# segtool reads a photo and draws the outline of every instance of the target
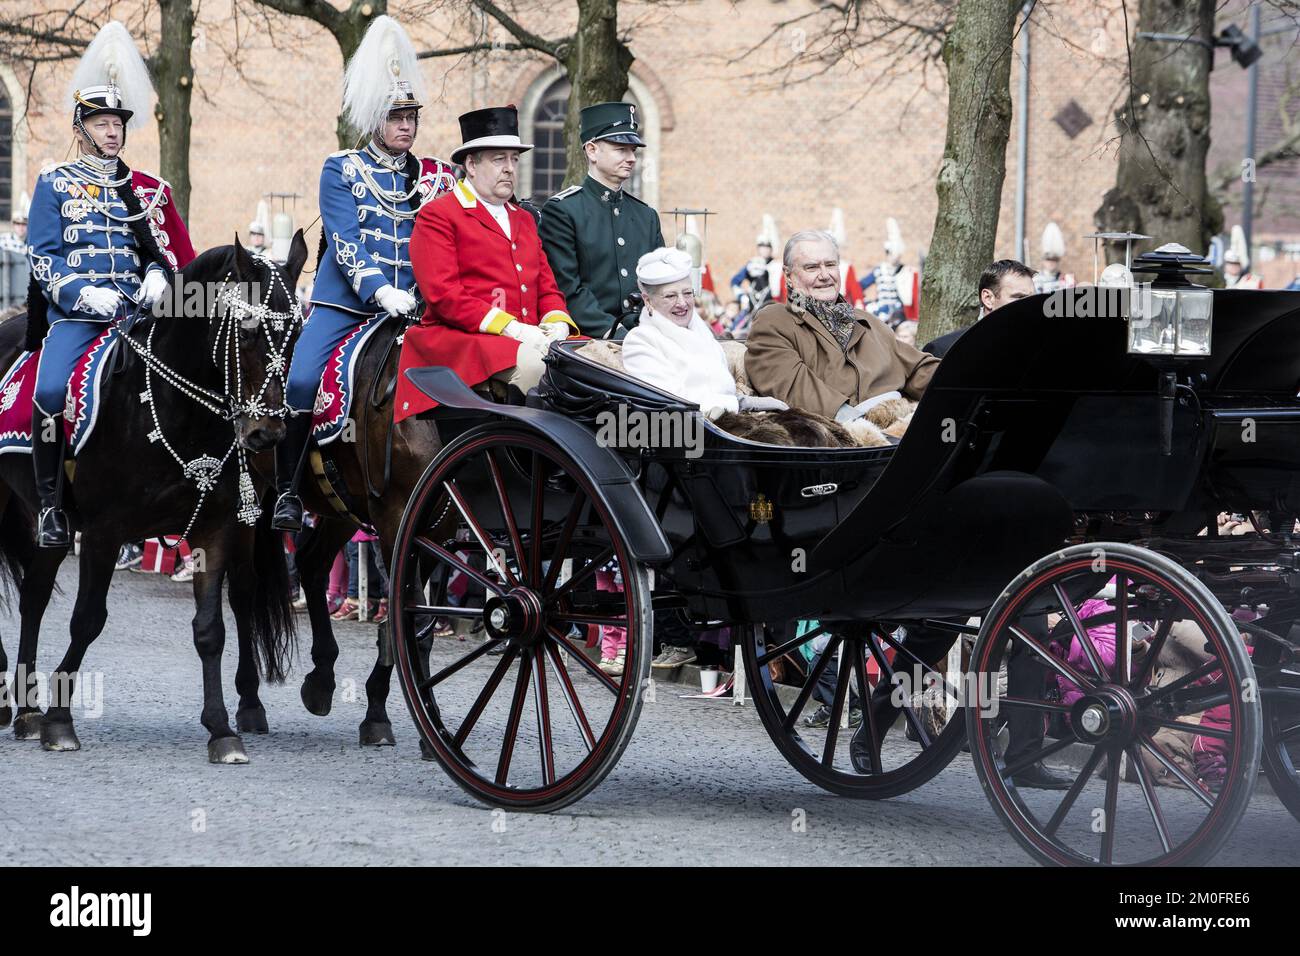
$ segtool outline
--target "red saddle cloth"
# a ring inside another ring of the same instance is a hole
[[[69,447],[74,455],[84,446],[97,420],[101,385],[108,358],[116,344],[118,333],[117,327],[108,323],[76,363],[69,385],[64,412],[64,427]],[[31,429],[34,391],[41,351],[21,353],[0,379],[0,454],[15,452],[30,453],[32,438]]]

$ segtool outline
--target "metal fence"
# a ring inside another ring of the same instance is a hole
[[[0,311],[12,308],[21,308],[25,306],[29,277],[29,265],[27,257],[24,252],[10,249],[0,249]]]

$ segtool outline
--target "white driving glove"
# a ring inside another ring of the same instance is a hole
[[[160,269],[151,269],[145,275],[140,286],[136,301],[146,309],[152,309],[166,294],[170,287],[169,277]]]
[[[571,327],[566,323],[562,321],[551,321],[538,326],[550,342],[559,341],[563,341],[569,337]]]
[[[549,348],[551,339],[536,326],[526,324],[516,320],[512,320],[502,330],[502,334],[539,351],[546,352]]]
[[[112,316],[117,310],[121,304],[123,297],[116,289],[88,286],[81,291],[74,306],[74,311],[81,311],[102,316]]]
[[[787,411],[789,406],[781,400],[765,396],[740,396],[739,401],[739,409],[743,412]]]
[[[410,315],[418,309],[418,302],[411,293],[398,289],[391,285],[385,285],[375,292],[374,297],[376,304],[391,316]]]

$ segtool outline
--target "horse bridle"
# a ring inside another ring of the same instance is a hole
[[[226,464],[234,454],[239,468],[240,506],[236,516],[242,524],[254,525],[261,514],[247,461],[247,449],[240,444],[237,432],[221,459],[205,454],[188,461],[170,444],[163,431],[153,394],[153,374],[217,416],[234,424],[240,416],[284,418],[292,413],[287,404],[287,349],[303,318],[296,297],[290,294],[275,263],[261,255],[253,257],[267,266],[273,280],[260,303],[245,302],[239,291],[239,281],[227,288],[233,277],[230,272],[223,278],[214,313],[208,315],[209,321],[219,321],[212,348],[213,366],[221,359],[224,394],[194,383],[165,364],[153,351],[153,338],[159,323],[151,324],[145,344],[129,335],[135,316],[128,320],[122,337],[144,362],[146,387],[139,399],[149,405],[155,428],[148,435],[150,442],[160,442],[198,489],[200,496],[181,539],[189,536],[209,492],[215,487]],[[267,338],[268,358],[262,385],[251,399],[243,401],[243,371],[239,343],[239,330],[259,329]],[[281,381],[281,407],[270,409],[262,403],[269,386],[273,380]],[[288,311],[275,311],[269,303],[277,285],[291,304]]]

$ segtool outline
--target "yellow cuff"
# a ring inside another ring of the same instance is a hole
[[[493,307],[488,312],[480,324],[480,332],[500,335],[508,324],[516,319],[513,315],[497,308]]]
[[[559,310],[552,310],[541,317],[541,324],[558,321],[568,324],[576,332],[580,331],[577,325],[567,313]]]

